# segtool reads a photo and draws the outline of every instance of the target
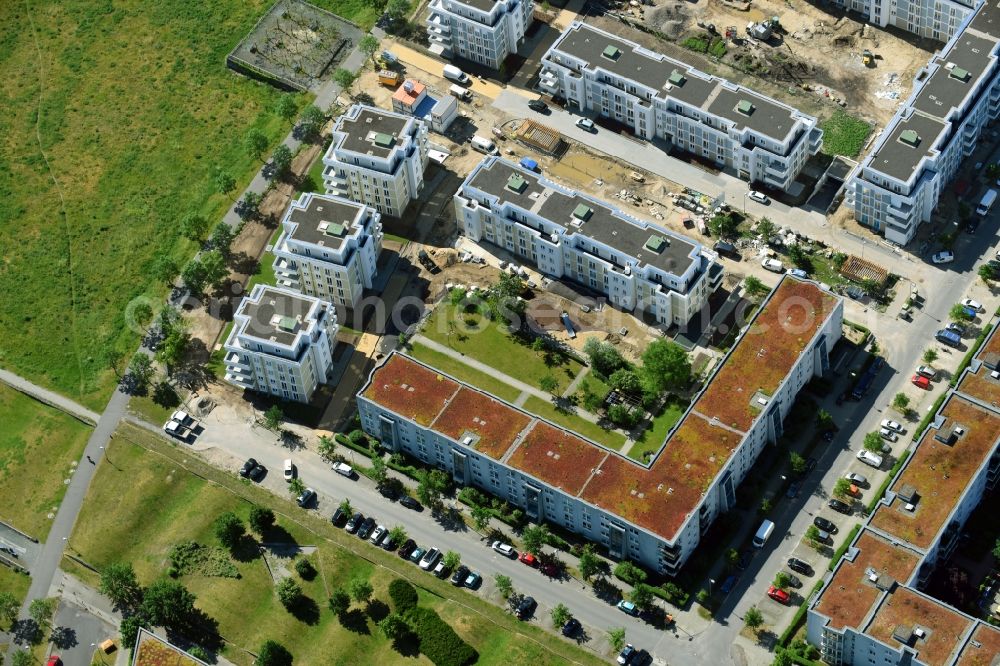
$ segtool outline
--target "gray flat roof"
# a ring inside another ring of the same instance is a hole
[[[412,118],[363,105],[356,119],[352,119],[345,115],[338,120],[334,130],[343,133],[344,137],[338,145],[344,150],[386,158],[400,142],[399,138],[405,127]],[[389,142],[382,141],[391,138]]]
[[[930,154],[930,150],[945,128],[945,124],[939,120],[920,113],[912,113],[910,117],[897,123],[888,137],[871,158],[870,166],[890,176],[905,182],[915,170],[921,159]],[[902,142],[901,137],[908,130],[915,131],[919,142],[915,146]]]
[[[697,250],[697,244],[686,238],[650,223],[648,227],[641,226],[614,214],[615,208],[599,200],[575,192],[570,195],[546,186],[539,175],[499,158],[487,165],[488,158],[480,166],[471,184],[505,201],[530,210],[540,198],[532,197],[532,193],[545,195],[537,214],[567,229],[567,234],[579,234],[611,247],[637,259],[639,265],[649,265],[675,275],[682,275],[697,258],[691,256]],[[511,174],[522,176],[528,186],[519,194],[506,187]],[[572,226],[575,211],[582,204],[591,210],[589,217],[578,227]],[[652,237],[659,237],[665,241],[657,252],[645,247]]]
[[[633,80],[656,91],[656,97],[672,98],[731,121],[739,128],[746,128],[783,142],[795,123],[793,116],[795,110],[742,86],[735,86],[735,91],[723,84],[723,80],[715,76],[706,80],[687,64],[661,54],[654,57],[638,51],[639,45],[606,33],[585,24],[576,24],[567,29],[552,48],[584,61],[593,67],[600,67],[625,79]],[[664,89],[675,68],[687,79],[680,85],[672,85],[670,90]],[[736,103],[745,99],[753,103],[754,111],[748,116],[736,111]],[[603,55],[608,47],[618,49],[618,56],[613,59]]]
[[[242,330],[242,334],[269,342],[276,342],[283,345],[289,346],[293,343],[298,332],[303,329],[305,320],[315,301],[271,288],[265,288],[261,293],[259,301],[254,303],[248,296],[241,303],[237,313],[250,318]]]
[[[984,72],[989,63],[988,56],[997,41],[974,36],[967,31],[963,34],[950,51],[934,61],[940,67],[926,83],[913,104],[914,108],[930,115],[943,118],[947,116],[952,109],[959,107],[969,91],[975,87],[977,80]]]
[[[293,204],[285,218],[298,226],[290,237],[303,242],[317,244],[336,250],[341,247],[347,235],[351,233],[351,228],[365,205],[317,194],[313,194],[304,209]]]
[[[452,2],[469,6],[483,12],[488,13],[492,11],[498,0],[452,0]]]
[[[970,24],[967,30],[973,30],[983,35],[991,37],[995,39],[1000,39],[1000,5],[987,2],[979,8],[978,12]]]

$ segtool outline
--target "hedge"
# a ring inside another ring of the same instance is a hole
[[[828,568],[832,572],[836,565],[847,550],[850,545],[853,541],[861,526],[861,524],[855,524],[853,528],[849,532],[845,540],[834,552],[833,557],[830,562]]]
[[[397,613],[404,614],[418,605],[418,595],[414,587],[406,580],[396,578],[388,585],[388,592],[394,609]]]
[[[442,620],[434,610],[421,607],[414,607],[407,613],[406,618],[410,627],[420,640],[420,651],[437,666],[463,666],[478,660],[478,654],[475,649],[463,641],[447,623]]]
[[[372,458],[374,454],[370,447],[358,445],[351,441],[341,433],[337,433],[335,436],[335,441],[339,444],[351,449],[369,458]]]
[[[881,500],[890,485],[909,456],[911,451],[905,450],[901,456],[892,467],[887,477],[883,482],[866,509],[867,515],[870,515],[875,509],[877,505]]]
[[[964,357],[951,379],[950,384],[952,387],[956,386],[963,372],[970,364],[973,357],[978,351],[984,342],[989,333],[993,329],[984,329],[977,338],[975,342]]]
[[[801,666],[824,666],[824,662],[810,660],[788,649],[784,649],[783,652],[792,662]]]
[[[791,623],[780,636],[778,640],[778,645],[782,647],[786,647],[803,623],[812,597],[822,588],[823,581],[818,581],[809,594],[805,598],[793,617]]]
[[[912,439],[916,441],[919,439],[937,413],[948,394],[947,392],[940,395],[936,400],[929,411],[925,415],[914,431]]]

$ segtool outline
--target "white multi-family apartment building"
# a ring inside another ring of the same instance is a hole
[[[835,666],[964,666],[995,664],[1000,653],[1000,631],[925,593],[933,573],[944,566],[957,548],[968,518],[1000,481],[1000,334],[996,328],[950,392],[929,426],[834,571],[808,609],[806,638],[820,650],[823,662]],[[992,618],[1000,618],[1000,609],[991,607]]]
[[[319,384],[326,382],[333,365],[332,355],[338,326],[334,308],[327,302],[286,289],[258,284],[241,302],[234,316],[234,324],[225,344],[225,380],[238,387],[272,395],[286,400],[308,402]]]
[[[276,257],[273,263],[277,284],[338,305],[353,308],[362,297],[364,289],[371,289],[377,273],[377,262],[383,238],[380,214],[368,206],[330,195],[307,193],[292,202],[282,221],[282,231],[272,249]]]
[[[942,194],[962,164],[973,152],[987,127],[1000,115],[1000,69],[997,58],[1000,35],[1000,5],[985,3],[969,16],[945,47],[917,74],[914,90],[886,127],[870,152],[853,171],[845,187],[845,203],[851,207],[858,222],[884,234],[886,240],[903,246],[913,238],[920,224],[930,220]]]
[[[718,515],[737,506],[736,489],[765,447],[782,436],[782,424],[799,391],[813,378],[829,371],[829,353],[841,334],[843,303],[815,283],[785,277],[763,306],[649,463],[640,463],[613,449],[603,446],[397,352],[390,354],[374,371],[357,396],[361,427],[392,451],[401,451],[449,472],[458,485],[473,485],[524,509],[529,519],[557,524],[607,548],[612,557],[632,560],[673,576],[694,553],[703,534]]]
[[[539,87],[548,94],[563,97],[570,106],[585,112],[594,112],[624,124],[639,138],[665,140],[675,147],[734,170],[740,178],[782,190],[788,190],[811,155],[817,154],[822,145],[822,130],[817,127],[817,119],[780,102],[720,78],[700,72],[686,64],[580,22],[572,22],[542,58]]]
[[[705,251],[700,243],[639,219],[618,208],[554,182],[505,159],[487,156],[468,176],[454,197],[457,226],[471,241],[492,243],[534,264],[540,272],[556,278],[568,278],[607,297],[611,304],[625,311],[648,311],[663,326],[684,325],[699,311],[722,282],[723,270],[712,254]]]
[[[861,14],[871,23],[881,27],[891,26],[927,38],[939,41],[946,41],[956,32],[963,21],[974,9],[976,1],[937,0],[832,0],[834,4]]]
[[[509,54],[515,53],[524,39],[525,33],[532,20],[533,0],[431,0],[426,24],[432,52],[436,52],[446,58],[457,56],[498,70]]]
[[[323,176],[327,193],[364,203],[381,213],[400,217],[410,200],[417,198],[424,184],[424,175],[428,162],[428,131],[423,121],[409,116],[355,103],[335,124],[332,133],[332,142],[323,159],[324,165]]]

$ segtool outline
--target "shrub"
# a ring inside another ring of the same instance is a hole
[[[401,579],[395,579],[390,584],[388,588],[388,593],[394,609],[398,613],[403,614],[411,609],[416,608],[418,601],[418,596],[414,587],[408,581]]]
[[[317,573],[316,570],[309,560],[305,559],[298,559],[294,566],[296,571],[301,578],[308,581],[313,579]]]
[[[622,561],[615,567],[613,572],[615,576],[631,585],[634,585],[645,582],[647,576],[645,572],[637,566],[628,561]]]
[[[462,640],[449,625],[440,618],[436,612],[429,608],[414,607],[409,611],[407,618],[412,629],[420,640],[420,651],[437,666],[462,666],[473,662],[478,659],[478,654],[473,648]]]

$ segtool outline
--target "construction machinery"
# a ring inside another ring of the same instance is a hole
[[[735,41],[738,37],[738,32],[736,26],[728,26],[725,30],[725,38],[730,41]]]
[[[875,57],[873,53],[869,49],[864,49],[862,56],[862,62],[865,67],[870,67],[874,66]]]
[[[380,84],[395,87],[402,81],[402,76],[400,73],[386,69],[378,71],[378,76]]]

